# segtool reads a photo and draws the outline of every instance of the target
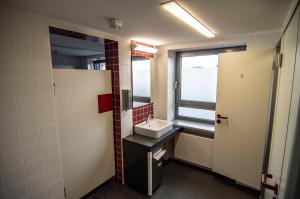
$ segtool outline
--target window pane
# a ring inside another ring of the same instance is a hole
[[[181,100],[197,101],[206,102],[216,102],[217,75],[218,55],[206,55],[204,56],[182,57],[181,72]]]
[[[133,83],[133,96],[148,97],[150,97],[150,60],[136,60],[132,61],[132,73]]]
[[[178,115],[181,116],[189,117],[199,119],[211,120],[215,120],[215,111],[213,110],[198,109],[192,108],[182,107],[178,107]]]

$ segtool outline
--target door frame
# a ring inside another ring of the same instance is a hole
[[[275,54],[274,59],[272,74],[271,86],[270,93],[269,108],[268,119],[267,130],[265,138],[264,158],[263,163],[263,172],[267,172],[268,170],[270,154],[272,137],[273,133],[274,113],[275,113],[276,101],[277,90],[278,76],[279,73],[278,68],[280,63],[277,63],[276,57],[278,57],[275,55],[279,55],[281,51],[281,38],[274,51]]]

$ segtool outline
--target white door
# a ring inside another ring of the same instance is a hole
[[[288,27],[282,39],[282,48],[281,46],[283,57],[282,66],[279,70],[278,85],[277,89],[276,104],[274,115],[274,121],[269,164],[268,173],[274,176],[272,179],[268,179],[268,184],[272,185],[279,184],[279,198],[282,198],[283,194],[285,181],[286,179],[288,162],[292,144],[293,131],[296,122],[294,121],[297,109],[296,107],[298,103],[297,93],[299,89],[297,91],[297,86],[299,87],[299,74],[294,78],[295,70],[295,65],[297,46],[297,41],[299,17],[299,9],[298,9]],[[273,198],[274,192],[266,189],[265,198],[269,199]],[[291,104],[293,85],[294,80],[294,98],[293,108]],[[299,73],[299,66],[297,66],[297,72]],[[283,170],[283,164],[285,168]]]
[[[110,71],[83,70],[61,69],[56,69],[54,72],[54,80],[56,88],[56,103],[58,118],[58,124],[62,157],[63,175],[65,184],[67,199],[78,199],[98,186],[113,176],[115,172],[114,167],[113,129],[113,116],[112,111],[100,114],[98,112],[98,106],[97,95],[107,93],[111,93],[111,75]]]
[[[214,146],[213,170],[218,173],[233,179],[244,185],[257,189],[260,189],[261,174],[262,170],[263,156],[265,136],[267,124],[268,107],[273,57],[273,49],[265,49],[263,50],[258,50],[220,54],[218,68],[218,81],[217,96],[216,113],[229,118],[226,120],[221,120],[221,123],[216,123]]]

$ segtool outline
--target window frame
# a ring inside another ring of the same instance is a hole
[[[132,90],[132,102],[149,103],[151,102],[151,92],[149,97],[143,96],[134,96],[133,93],[133,75],[132,76],[131,80]],[[151,83],[151,59],[146,57],[140,56],[133,56],[132,54],[131,58],[131,74],[133,74],[133,69],[133,65],[132,62],[136,60],[150,60],[150,85]],[[151,91],[151,86],[150,88],[150,93]]]
[[[175,90],[175,119],[191,121],[200,123],[213,124],[215,123],[215,120],[210,120],[198,118],[179,115],[179,107],[194,108],[198,109],[211,110],[215,110],[216,108],[216,103],[214,102],[197,101],[185,100],[181,100],[181,78],[182,68],[181,63],[182,57],[194,56],[213,55],[217,55],[221,53],[232,52],[240,51],[244,51],[248,48],[247,47],[246,45],[242,45],[238,46],[235,46],[219,48],[206,49],[190,51],[184,51],[176,52],[176,59],[175,80],[176,87]]]

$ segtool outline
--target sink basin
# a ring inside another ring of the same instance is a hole
[[[137,134],[153,138],[158,138],[162,136],[166,133],[172,129],[173,125],[171,122],[165,120],[154,119],[150,120],[149,124],[145,123],[147,122],[143,122],[134,126],[134,132]]]

